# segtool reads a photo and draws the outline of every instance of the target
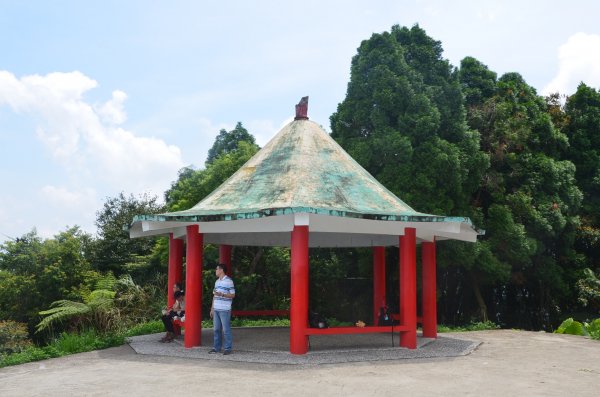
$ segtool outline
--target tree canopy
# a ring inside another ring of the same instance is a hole
[[[225,129],[221,129],[215,140],[212,147],[209,149],[205,165],[207,166],[211,164],[215,159],[221,155],[230,153],[238,149],[240,142],[245,142],[256,147],[255,138],[243,126],[241,122],[238,122],[233,130],[227,132]]]

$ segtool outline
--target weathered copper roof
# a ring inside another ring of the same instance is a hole
[[[391,223],[403,223],[391,231],[380,231],[375,227],[373,234],[391,234],[387,240],[397,245],[397,235],[402,233],[403,227],[421,225],[424,230],[421,237],[428,239],[450,233],[463,236],[458,239],[473,241],[478,233],[472,226],[469,218],[454,218],[418,213],[382,185],[341,148],[317,123],[304,119],[296,119],[287,125],[253,157],[225,182],[191,209],[157,215],[144,215],[135,217],[130,232],[133,237],[171,232],[179,225],[202,224],[201,229],[213,230],[220,234],[230,233],[229,237],[221,236],[213,242],[235,244],[234,234],[240,232],[239,223],[237,227],[229,221],[253,220],[284,216],[290,219],[293,225],[298,214],[310,214],[312,220],[323,226],[316,232],[366,235],[363,224],[341,223],[329,230],[327,224],[337,224],[331,220],[342,218],[373,221],[372,225],[379,225],[384,221],[383,229],[388,230]],[[359,244],[357,238],[343,243],[330,235],[325,238],[332,245],[357,246],[382,243],[371,238]],[[278,222],[269,221],[265,231],[256,226],[255,232],[276,232],[288,230],[290,226],[271,226]],[[266,245],[288,245],[289,236],[270,236]],[[259,237],[248,237],[237,239],[249,245],[262,243]],[[442,226],[441,223],[452,223],[452,227]],[[230,227],[221,226],[226,221]],[[355,230],[343,230],[350,227]],[[244,233],[253,233],[251,229]]]
[[[191,209],[169,214],[170,216],[221,219],[227,214],[236,214],[236,217],[253,217],[257,215],[278,213],[286,209],[297,209],[303,211],[337,216],[368,217],[389,216],[423,216],[411,208],[383,186],[357,163],[316,123],[308,120],[295,120],[287,125],[261,150],[223,184]]]

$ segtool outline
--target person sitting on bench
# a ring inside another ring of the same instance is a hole
[[[171,309],[166,311],[166,313],[162,316],[162,320],[166,330],[166,335],[159,341],[164,342],[171,342],[175,337],[173,320],[181,318],[185,315],[185,306],[184,295],[182,291],[176,291],[174,295],[175,299],[175,303]]]

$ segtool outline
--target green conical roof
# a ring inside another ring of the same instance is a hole
[[[291,209],[315,213],[357,217],[371,217],[395,215],[402,216],[420,216],[425,215],[415,211],[382,185],[355,161],[316,123],[308,120],[294,120],[283,128],[271,141],[223,184],[191,209],[168,214],[179,217],[196,216],[200,217],[230,214],[239,214],[245,217]]]
[[[403,234],[403,227],[415,227],[419,238],[428,240],[436,236],[473,241],[478,233],[472,226],[469,218],[456,218],[418,213],[382,185],[343,150],[318,124],[307,119],[296,119],[288,124],[254,156],[225,182],[191,209],[157,215],[136,216],[129,232],[133,237],[171,232],[186,225],[199,224],[202,230],[215,233],[206,242],[255,245],[288,245],[287,238],[276,233],[287,233],[298,221],[299,214],[305,214],[306,222],[311,222],[311,246],[363,246],[372,244],[397,245],[397,234]],[[263,223],[244,223],[239,221],[264,219]],[[323,234],[319,240],[313,231]],[[340,222],[340,218],[356,220]],[[282,217],[274,222],[273,217]],[[352,238],[348,234],[360,235]]]

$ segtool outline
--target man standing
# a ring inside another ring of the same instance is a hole
[[[227,268],[225,264],[218,264],[215,271],[217,278],[213,292],[213,299],[210,313],[210,317],[213,318],[214,328],[214,341],[213,348],[209,353],[213,354],[221,351],[223,335],[224,337],[224,349],[223,354],[227,355],[231,354],[232,345],[231,322],[231,312],[232,302],[235,295],[234,283],[231,278],[226,275]]]

